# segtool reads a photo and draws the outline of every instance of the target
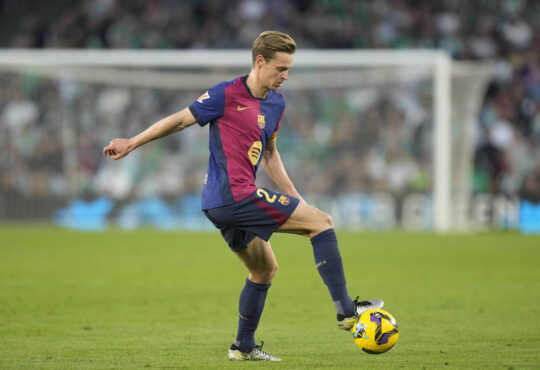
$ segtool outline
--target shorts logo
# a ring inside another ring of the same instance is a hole
[[[281,195],[278,201],[283,205],[286,206],[290,204],[290,199],[287,197],[283,195]]]
[[[202,95],[196,100],[200,103],[203,103],[203,101],[210,98],[210,96],[207,90],[203,95]]]
[[[252,145],[248,151],[248,155],[250,160],[254,167],[257,164],[261,155],[262,149],[262,142],[260,141],[255,141]]]
[[[265,126],[265,116],[261,114],[258,114],[258,125],[262,130]]]

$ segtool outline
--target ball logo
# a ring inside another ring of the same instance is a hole
[[[388,343],[389,337],[398,333],[397,323],[388,316],[380,312],[375,312],[370,314],[370,321],[376,323],[375,340],[378,346],[380,345]],[[389,331],[383,333],[382,323],[382,319],[385,319],[393,325],[393,328]]]
[[[261,114],[258,114],[258,125],[262,130],[265,126],[265,116]]]
[[[248,151],[248,155],[251,162],[254,166],[257,164],[261,155],[262,149],[262,142],[260,141],[255,141],[252,145]]]
[[[290,204],[290,199],[287,197],[283,195],[281,195],[278,201],[283,205],[286,206]]]
[[[369,338],[366,334],[366,328],[362,323],[358,323],[356,327],[356,330],[353,335],[354,338],[360,338],[369,339]]]

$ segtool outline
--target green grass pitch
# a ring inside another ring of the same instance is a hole
[[[282,358],[282,363],[232,363],[227,360],[226,350],[235,337],[238,295],[247,274],[242,265],[230,251],[217,233],[193,233],[153,231],[86,233],[47,228],[4,228],[0,229],[0,369],[41,369],[196,368],[207,369],[267,367],[286,369],[337,368],[393,369],[397,368],[428,369],[440,368],[503,369],[540,368],[540,237],[506,233],[437,236],[432,234],[338,232],[350,293],[365,298],[382,297],[399,324],[400,336],[395,348],[383,355],[367,355],[355,346],[351,334],[336,329],[334,308],[327,290],[315,269],[309,241],[299,236],[275,235],[271,240],[280,268],[272,286],[256,339],[265,341],[265,350]]]

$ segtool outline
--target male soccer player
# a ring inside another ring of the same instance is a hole
[[[341,258],[331,216],[307,204],[298,193],[285,170],[276,147],[276,134],[279,129],[285,106],[284,98],[275,91],[287,80],[296,47],[294,40],[288,35],[277,31],[264,31],[254,42],[252,50],[252,68],[249,74],[227,82],[222,82],[211,88],[186,108],[160,120],[130,139],[113,139],[103,152],[115,160],[123,157],[136,148],[148,142],[182,130],[197,122],[201,127],[209,123],[210,136],[209,141],[210,157],[202,191],[202,209],[210,221],[219,229],[230,248],[250,271],[239,299],[239,320],[236,340],[229,349],[228,356],[230,360],[248,360],[281,361],[265,352],[255,342],[254,335],[264,308],[267,293],[278,267],[269,239],[273,232],[293,233],[311,238],[316,266],[329,291],[337,311],[338,328],[350,330],[356,318],[367,309],[383,307],[383,300],[353,301],[348,294]],[[280,189],[282,193],[256,187],[255,182],[256,170],[261,163],[270,177]]]

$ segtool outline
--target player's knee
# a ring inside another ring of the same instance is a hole
[[[257,283],[263,284],[267,284],[271,282],[277,273],[278,267],[277,263],[273,263],[266,266],[258,271],[254,272],[252,272],[252,274],[255,279]]]
[[[331,216],[330,215],[326,213],[321,211],[319,219],[317,224],[317,228],[316,232],[318,233],[331,228],[334,228],[333,220]]]
[[[322,211],[319,211],[319,214],[317,220],[307,236],[311,238],[316,235],[324,231],[329,229],[334,228],[334,225],[332,217],[328,214]]]
[[[269,279],[269,281],[272,281],[275,276],[276,275],[278,270],[278,267],[277,262],[270,267],[268,271],[267,276]]]
[[[334,225],[332,217],[328,214],[324,212],[321,213],[323,213],[321,223],[322,221],[322,226],[325,230],[327,229],[334,228]]]

